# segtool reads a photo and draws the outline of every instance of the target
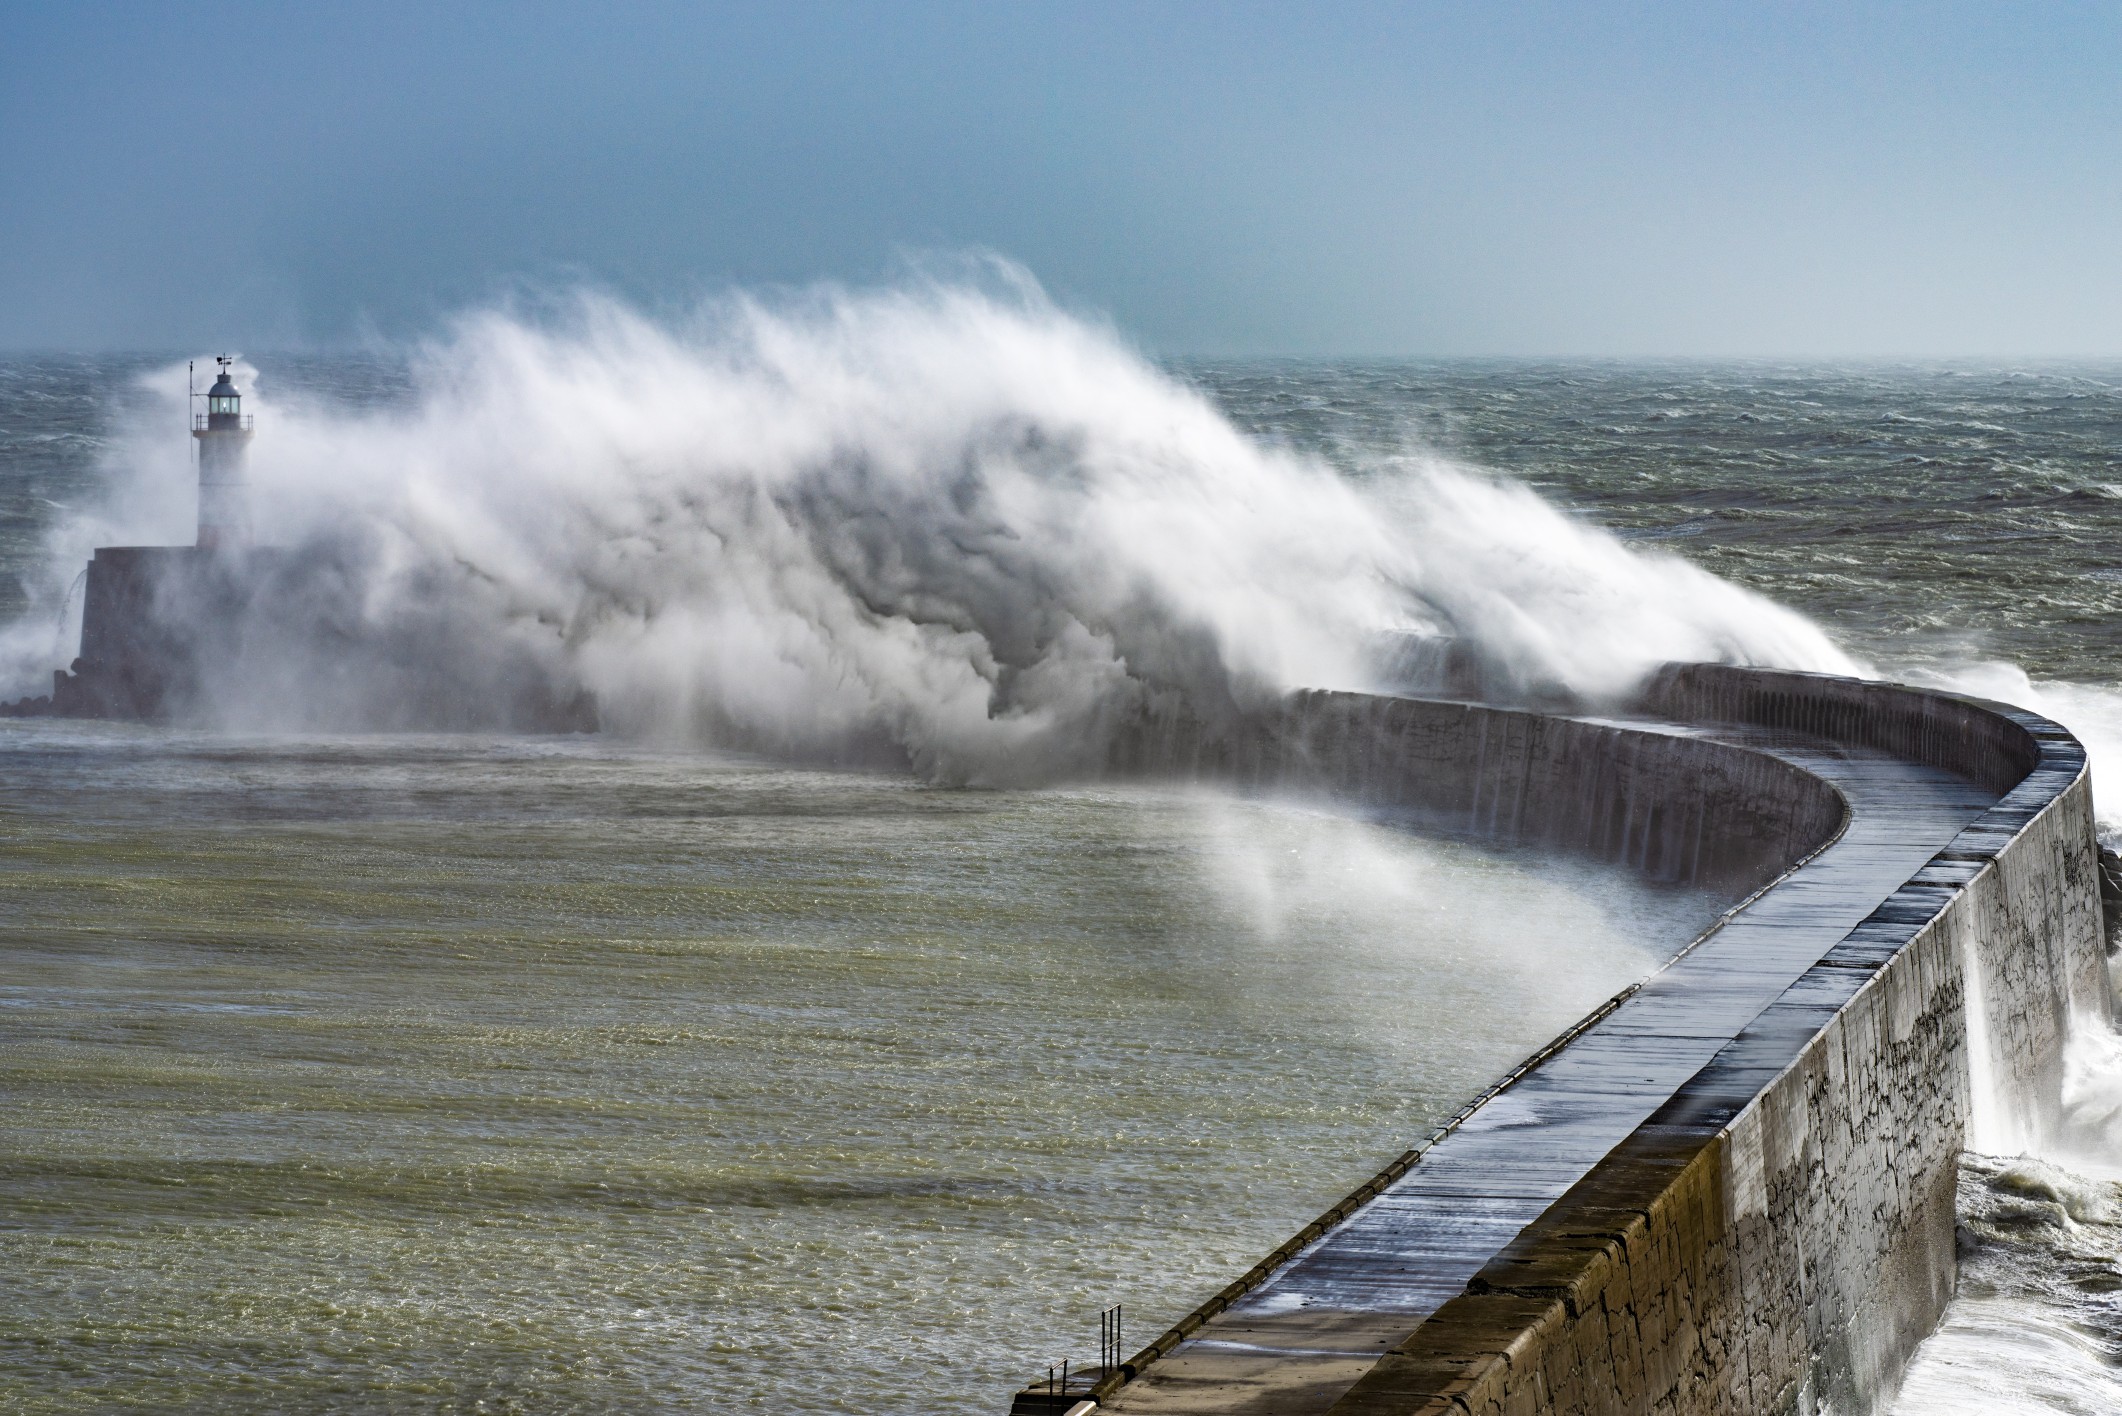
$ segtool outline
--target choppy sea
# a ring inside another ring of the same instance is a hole
[[[1099,1308],[1119,1300],[1144,1336],[1193,1305],[1536,1044],[1689,936],[1708,906],[1551,862],[1473,852],[1310,804],[1117,789],[977,792],[606,738],[264,735],[23,721],[0,725],[0,1315],[0,1404],[12,1409],[993,1411],[1049,1357],[1090,1355]],[[1173,367],[1252,437],[1313,452],[1360,480],[1391,456],[1438,456],[1518,480],[1639,549],[1684,558],[1805,613],[1876,671],[2029,701],[2085,736],[2107,782],[2122,731],[2122,365],[1454,363],[1190,362]],[[2110,1065],[2093,1051],[2078,1069],[2073,1154],[1970,1159],[1963,1182],[1963,1297],[1918,1361],[1898,1411],[2048,1411],[2118,1410],[2122,1140],[2107,1132]],[[161,357],[0,360],[0,621],[31,614],[51,526],[104,491],[115,434]],[[360,406],[407,397],[405,372],[385,358],[260,358],[284,385]]]

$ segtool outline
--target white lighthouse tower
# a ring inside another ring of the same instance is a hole
[[[206,395],[208,412],[194,417],[193,435],[199,444],[199,488],[197,546],[204,550],[233,549],[249,545],[250,527],[245,471],[247,446],[253,434],[251,418],[241,412],[241,398],[231,376],[232,357],[220,356],[220,375]]]

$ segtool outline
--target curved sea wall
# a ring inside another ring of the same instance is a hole
[[[1732,721],[1812,732],[1885,749],[2007,789],[2001,800],[1892,894],[1639,1129],[1330,1408],[1339,1413],[1442,1411],[1701,1412],[1863,1410],[1894,1386],[1916,1344],[1933,1328],[1954,1288],[1954,1184],[1978,1080],[1994,1093],[1982,1101],[2047,1125],[2057,1098],[2064,1037],[2075,1013],[2105,1017],[2109,1001],[2085,754],[2067,734],[2032,715],[1886,685],[1694,667],[1664,674],[1647,698],[1661,712],[1692,721]]]
[[[1954,696],[1810,675],[1679,665],[1653,678],[1635,723],[1554,717],[1470,704],[1309,693],[1243,735],[1165,731],[1132,744],[1125,766],[1329,790],[1454,833],[1572,850],[1750,898],[1680,961],[1585,1021],[1135,1357],[1064,1392],[1027,1391],[1017,1409],[1070,1410],[1088,1399],[1116,1412],[1770,1412],[1866,1409],[1892,1386],[1954,1289],[1954,1180],[1976,1096],[2037,1130],[2053,1120],[2064,1038],[2075,1021],[2110,1009],[2088,776],[2078,743],[2039,717]]]
[[[1881,909],[1909,910],[1938,890],[1979,883],[1978,897],[1939,912],[1941,927],[1964,928],[1981,915],[1967,958],[1979,967],[1970,979],[1983,1011],[1971,1020],[1971,1035],[1986,1047],[1971,1063],[1999,1113],[2017,1117],[2034,1143],[2054,1125],[2061,1086],[2063,1041],[2074,1017],[2110,1018],[2114,1000],[2106,956],[2090,784],[2083,747],[2056,723],[2008,706],[1885,683],[1714,665],[1674,665],[1654,677],[1641,699],[1646,711],[1692,723],[1737,723],[1800,732],[1878,749],[1967,776],[1999,794],[2000,801]],[[1994,861],[2023,885],[1995,909],[1977,907],[2004,884],[1966,869]]]
[[[1208,732],[1185,720],[1139,733],[1115,756],[1117,771],[1213,778],[1251,787],[1316,791],[1400,814],[1425,829],[1512,846],[1547,846],[1621,865],[1655,879],[1726,891],[1736,899],[1758,889],[1837,834],[1847,807],[1831,784],[1770,754],[1713,740],[1642,731],[1636,727],[1471,703],[1314,691],[1298,694],[1276,711],[1248,719],[1242,731]]]

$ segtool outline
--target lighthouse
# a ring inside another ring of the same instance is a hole
[[[199,444],[199,475],[197,547],[205,551],[247,547],[250,535],[245,469],[247,446],[253,434],[251,418],[241,412],[241,396],[231,376],[232,357],[219,356],[220,375],[206,395],[207,413],[194,416],[193,436]]]
[[[245,465],[252,429],[233,376],[233,358],[222,356],[218,378],[205,394],[206,412],[189,418],[198,453],[198,513],[196,542],[185,545],[96,547],[82,577],[80,649],[69,667],[54,670],[52,693],[0,703],[0,718],[45,716],[160,721],[258,708],[258,691],[332,669],[328,684],[345,684],[348,664],[402,666],[406,647],[394,627],[366,636],[344,628],[362,620],[360,573],[320,542],[322,554],[252,542]],[[539,732],[597,730],[596,702],[587,690],[545,678],[537,659],[525,658],[492,686],[501,691],[490,705],[509,724]],[[441,667],[449,657],[449,641],[437,641],[437,651],[420,659]]]
[[[233,357],[221,356],[218,380],[206,391],[206,413],[192,415],[191,433],[198,446],[198,518],[195,544],[178,546],[105,546],[96,548],[83,580],[80,652],[69,669],[55,670],[52,695],[0,704],[0,716],[56,716],[156,720],[188,710],[213,671],[237,657],[244,615],[262,593],[261,584],[285,563],[279,552],[251,546],[245,465],[252,427],[233,377]]]

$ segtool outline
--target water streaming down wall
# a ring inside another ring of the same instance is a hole
[[[1899,876],[1866,875],[1862,842],[1845,848],[1841,884],[1861,897],[1787,981],[1676,1084],[1644,1087],[1644,1118],[1551,1198],[1530,1202],[1529,1224],[1490,1243],[1455,1234],[1450,1212],[1400,1253],[1375,1242],[1383,1211],[1421,1200],[1419,1182],[1458,1139],[1478,1158],[1483,1111],[1565,1065],[1590,1042],[1648,1056],[1675,1037],[1613,1026],[1615,1005],[1571,1031],[1460,1116],[1457,1129],[1419,1145],[1118,1369],[1094,1371],[1076,1392],[1020,1395],[1019,1410],[1066,1409],[1087,1398],[1119,1411],[1402,1413],[1865,1410],[1890,1391],[1954,1290],[1954,1182],[1979,1076],[2036,1130],[2054,1124],[2065,1039],[2076,1021],[2105,1020],[2110,998],[2085,754],[2068,734],[2035,716],[1958,697],[1844,679],[1694,664],[1655,676],[1638,706],[1664,725],[1597,722],[1451,703],[1312,693],[1245,732],[1169,723],[1130,742],[1122,766],[1325,789],[1480,838],[1555,846],[1744,895],[1816,851],[1814,863],[1770,886],[1750,909],[1835,879],[1833,841],[1846,822],[1833,759],[1910,764],[1908,780],[1958,774],[1975,805]],[[1393,1286],[1413,1289],[1456,1238],[1469,1276],[1433,1302],[1392,1302]],[[1674,969],[1648,986],[1675,996],[1722,986],[1716,968]],[[1319,1299],[1320,1273],[1369,1283],[1364,1300]],[[1477,1175],[1458,1199],[1461,1232],[1482,1202]],[[1543,1132],[1528,1126],[1510,1144],[1537,1149]],[[1861,809],[1894,811],[1890,790]]]

